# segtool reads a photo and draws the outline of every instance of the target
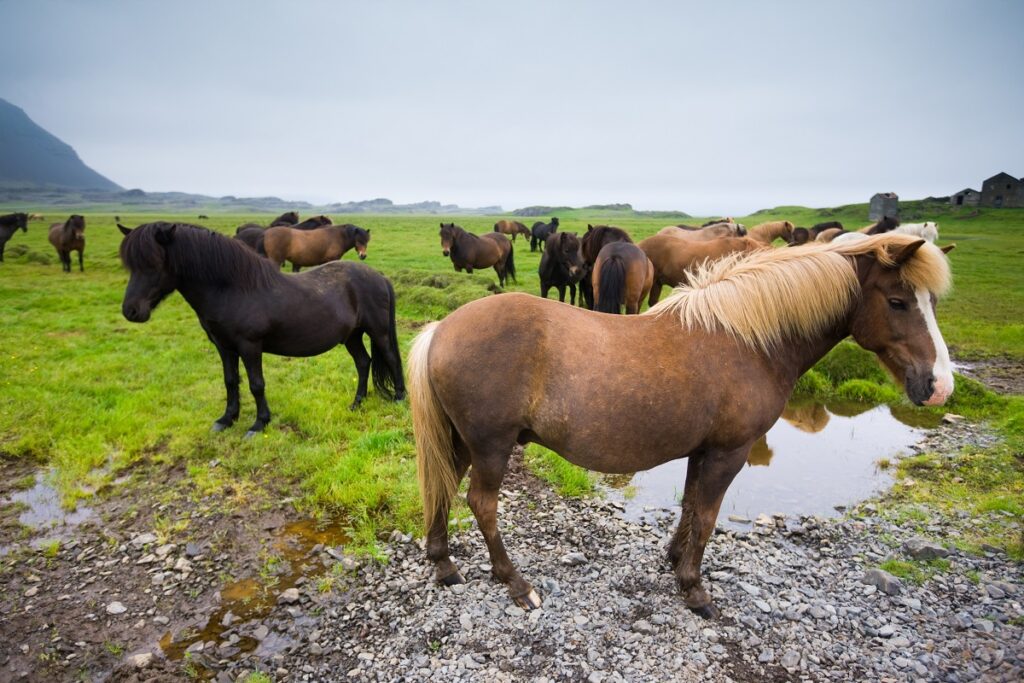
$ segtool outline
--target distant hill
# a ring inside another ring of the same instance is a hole
[[[601,204],[589,205],[579,208],[564,206],[555,206],[535,205],[513,210],[510,215],[521,217],[531,217],[569,215],[580,215],[587,216],[598,215],[674,219],[686,219],[692,217],[685,212],[668,210],[662,211],[635,210],[630,203],[617,203],[615,204]]]
[[[0,187],[11,188],[95,190],[116,191],[122,189],[118,185],[85,165],[73,148],[34,123],[22,109],[0,98]]]

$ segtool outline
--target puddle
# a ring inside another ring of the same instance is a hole
[[[346,544],[350,539],[340,523],[319,524],[313,520],[303,520],[284,525],[276,533],[269,547],[273,557],[279,558],[280,571],[270,572],[264,577],[243,579],[226,584],[220,591],[221,600],[201,631],[178,636],[176,641],[171,632],[165,633],[159,644],[167,658],[173,660],[181,659],[189,648],[198,642],[206,644],[202,651],[204,656],[215,661],[230,660],[244,653],[256,651],[262,657],[268,657],[296,643],[282,634],[270,631],[261,639],[241,633],[254,630],[244,628],[248,623],[261,620],[268,616],[277,604],[281,593],[303,582],[314,580],[326,571],[317,554],[311,552],[318,544],[328,548]],[[199,673],[212,675],[212,671],[204,670]],[[208,644],[212,642],[216,647],[212,651]]]
[[[730,514],[753,520],[761,513],[770,514],[836,516],[836,506],[848,505],[872,496],[891,485],[892,475],[876,466],[879,460],[903,453],[921,438],[922,430],[937,427],[941,418],[911,407],[890,407],[843,401],[835,403],[794,402],[788,405],[781,418],[753,448],[746,464],[728,489],[719,514],[719,522],[729,526],[748,527],[728,520]],[[648,518],[654,513],[668,508],[678,513],[678,502],[683,490],[687,461],[683,458],[637,474],[603,478],[603,482],[611,488],[610,497],[625,505],[625,517],[634,520]]]
[[[55,540],[66,540],[74,527],[92,518],[94,514],[93,509],[80,504],[73,512],[62,508],[60,493],[47,482],[46,472],[36,472],[34,485],[30,488],[12,493],[9,498],[3,501],[3,505],[17,505],[24,508],[17,517],[20,523],[29,527],[35,532],[42,532],[42,536],[31,541],[30,545],[35,548],[39,548]],[[14,546],[0,546],[0,556],[7,554]]]

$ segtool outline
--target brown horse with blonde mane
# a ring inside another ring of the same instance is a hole
[[[627,242],[613,242],[605,245],[599,253],[594,266],[592,280],[593,284],[594,310],[605,313],[619,314],[623,306],[626,310],[626,314],[638,314],[643,301],[648,295],[652,286],[654,277],[654,267],[642,250],[635,244]]]
[[[514,243],[517,235],[522,234],[526,239],[530,239],[532,235],[530,228],[521,222],[503,219],[494,224],[494,231],[510,237]]]
[[[686,283],[691,269],[698,265],[716,260],[734,252],[746,252],[768,248],[762,243],[749,237],[723,238],[705,241],[691,241],[663,235],[655,235],[641,241],[638,245],[654,266],[654,281],[650,291],[648,303],[652,307],[659,301],[663,285],[673,287]]]
[[[682,239],[695,240],[708,240],[726,237],[741,237],[746,235],[746,230],[736,223],[723,222],[713,224],[698,228],[684,225],[668,226],[661,229],[657,234],[670,236]]]
[[[360,260],[364,260],[367,255],[366,251],[370,236],[370,230],[350,224],[328,226],[309,230],[302,230],[284,226],[270,227],[264,233],[260,253],[281,266],[286,260],[292,262],[292,272],[299,272],[301,267],[318,265],[340,259],[348,250],[355,248]]]
[[[661,304],[640,316],[602,315],[523,294],[488,297],[466,304],[438,323],[428,325],[414,341],[408,362],[410,397],[427,536],[427,555],[444,585],[464,581],[449,555],[449,504],[469,470],[468,502],[488,548],[493,577],[507,584],[512,598],[524,608],[538,608],[541,597],[508,558],[498,527],[498,493],[515,444],[539,443],[580,467],[608,473],[639,472],[682,457],[689,458],[679,525],[669,546],[668,557],[686,606],[706,618],[718,613],[700,581],[700,564],[727,488],[747,460],[752,446],[780,416],[798,378],[847,335],[878,356],[916,404],[941,405],[954,390],[948,352],[934,319],[935,298],[950,286],[949,266],[941,250],[922,240],[900,235],[886,235],[842,245],[824,245],[736,254],[701,268]],[[530,347],[539,363],[517,364],[494,362],[506,350]],[[587,365],[577,362],[580,347],[596,358],[617,358],[615,363]]]
[[[474,269],[493,267],[499,279],[499,285],[504,288],[507,277],[511,277],[515,282],[516,276],[514,260],[514,249],[511,242],[504,234],[493,232],[477,236],[452,223],[447,224],[441,223],[439,232],[443,255],[450,258],[456,271],[464,270],[468,273],[472,273]]]
[[[76,214],[71,216],[63,223],[52,223],[47,237],[57,252],[64,272],[70,273],[72,269],[70,251],[77,251],[80,272],[84,272],[83,256],[85,243],[84,232],[86,226],[84,217]]]

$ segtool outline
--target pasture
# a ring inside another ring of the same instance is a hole
[[[359,411],[347,409],[357,383],[354,365],[343,347],[313,358],[264,357],[267,397],[275,414],[266,432],[248,441],[241,438],[256,409],[243,381],[241,418],[232,429],[211,434],[210,425],[223,409],[223,387],[217,354],[179,294],[167,299],[144,325],[129,323],[120,313],[127,275],[117,256],[121,238],[113,214],[82,211],[86,218],[85,272],[63,273],[42,223],[35,222],[8,243],[0,274],[0,455],[6,459],[28,459],[51,467],[67,506],[91,496],[142,459],[164,466],[183,463],[198,495],[230,490],[226,506],[266,496],[292,497],[297,508],[312,513],[341,512],[351,526],[355,542],[372,553],[377,536],[393,529],[420,534],[421,522],[409,404],[383,401],[372,390]],[[962,219],[943,206],[905,204],[906,220],[938,220],[941,244],[953,242],[954,290],[939,306],[938,320],[955,360],[995,358],[1024,363],[1024,210],[986,210],[977,217]],[[498,280],[492,268],[457,274],[441,251],[438,224],[448,216],[356,216],[331,216],[336,223],[353,223],[372,230],[365,264],[385,274],[396,286],[399,339],[404,360],[416,330],[467,302],[496,292]],[[906,401],[889,389],[874,362],[844,345],[823,361],[818,373],[797,388],[810,393],[860,390],[887,401]],[[559,213],[560,231],[584,233],[588,223],[622,226],[637,241],[678,220],[630,214],[574,211]],[[945,410],[1004,421],[1007,439],[1021,438],[1021,401],[997,402],[972,384]],[[865,225],[866,206],[856,205],[824,211],[788,206],[737,219],[747,225],[784,218],[802,226],[836,219],[853,228]],[[531,446],[527,460],[538,474],[577,494],[589,490],[587,474]],[[198,223],[230,235],[244,222],[266,223],[272,215],[213,215],[199,222],[194,215],[118,214],[128,227],[159,219]],[[518,282],[510,282],[505,291],[540,292],[537,270],[541,254],[520,237],[513,246]],[[455,223],[476,234],[491,232],[497,216],[455,218]],[[530,363],[529,347],[505,358],[506,363]],[[999,485],[1020,491],[1019,457],[1015,476]],[[63,220],[73,209],[47,211],[47,219]]]

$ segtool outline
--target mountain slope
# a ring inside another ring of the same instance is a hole
[[[101,175],[84,164],[74,149],[33,122],[22,109],[0,98],[0,186],[30,188],[53,188],[119,190],[120,186]]]

